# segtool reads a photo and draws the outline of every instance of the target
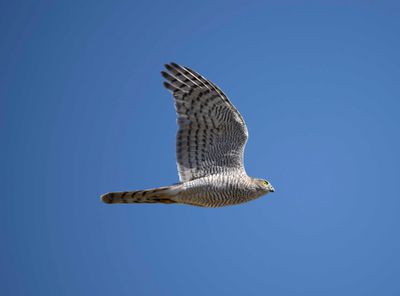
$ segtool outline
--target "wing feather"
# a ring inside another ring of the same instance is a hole
[[[244,172],[243,157],[244,149],[248,136],[248,132],[243,118],[226,96],[217,86],[193,70],[174,63],[164,65],[169,72],[161,72],[165,80],[164,85],[174,95],[176,111],[178,117],[177,121],[179,128],[177,134],[176,151],[178,170],[181,182],[187,181],[214,174],[236,172]]]

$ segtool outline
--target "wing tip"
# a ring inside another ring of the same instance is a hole
[[[169,83],[165,81],[164,80],[163,85],[164,87],[172,92],[174,92],[178,90],[178,89],[174,87],[174,86]]]
[[[171,64],[172,63],[168,64],[164,64],[164,67],[170,72],[172,72],[174,68],[173,67]]]
[[[167,78],[169,74],[168,73],[164,71],[160,71],[161,76],[165,78]]]

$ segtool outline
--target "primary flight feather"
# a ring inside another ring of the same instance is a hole
[[[213,83],[189,68],[172,63],[165,65],[167,72],[161,71],[162,75],[165,79],[164,86],[171,91],[174,98],[177,116],[178,130],[176,140],[176,155],[180,183],[174,185],[152,189],[109,193],[102,195],[102,200],[106,203],[163,203],[167,204],[176,203],[207,207],[219,207],[238,204],[253,200],[275,190],[267,180],[249,177],[245,171],[243,161],[244,148],[248,137],[247,127],[242,117],[223,92]]]

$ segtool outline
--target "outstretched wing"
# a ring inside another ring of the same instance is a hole
[[[165,65],[168,72],[161,72],[166,81],[163,85],[173,93],[179,126],[176,146],[177,162],[180,181],[184,182],[210,175],[236,173],[244,172],[243,157],[244,149],[248,136],[248,132],[243,118],[222,91],[214,84],[194,71],[186,67],[172,63]]]

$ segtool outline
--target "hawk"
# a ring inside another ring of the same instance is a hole
[[[165,79],[164,86],[173,94],[177,116],[178,129],[176,139],[176,156],[180,183],[169,186],[151,189],[108,193],[101,196],[102,201],[109,204],[120,203],[144,203],[185,204],[206,207],[220,207],[239,204],[253,200],[270,192],[274,192],[273,186],[266,180],[249,177],[245,171],[243,161],[244,148],[248,138],[248,131],[243,118],[224,93],[213,83],[189,68],[173,63],[165,65],[166,71],[160,72]]]

